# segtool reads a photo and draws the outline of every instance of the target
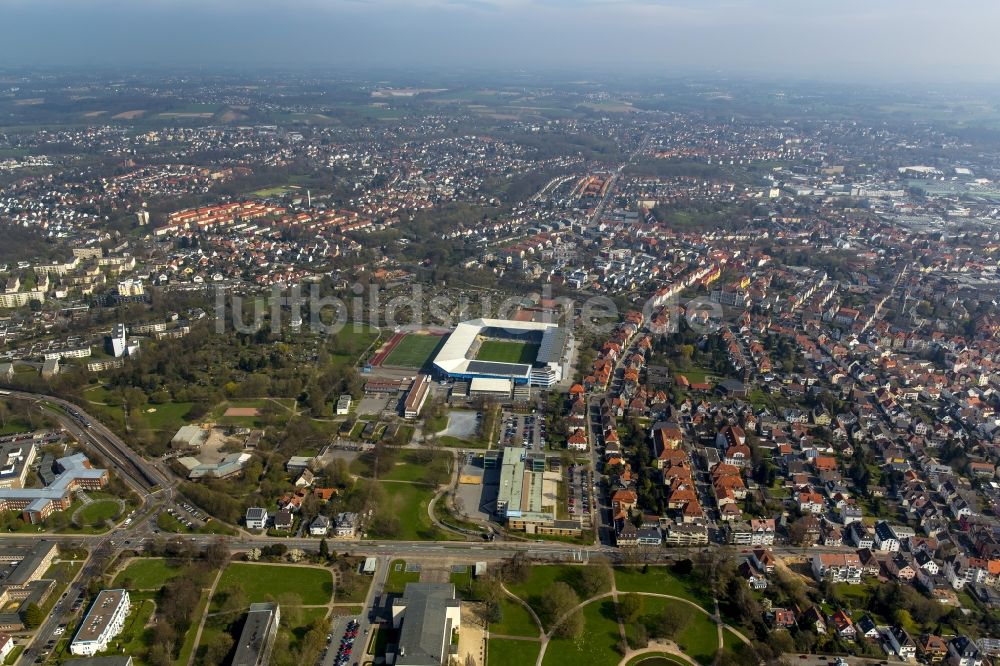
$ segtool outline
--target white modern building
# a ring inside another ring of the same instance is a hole
[[[70,646],[70,652],[75,655],[92,656],[107,649],[109,642],[122,631],[130,606],[129,593],[123,589],[112,589],[99,592],[77,632]]]
[[[266,509],[259,507],[251,507],[247,509],[245,517],[245,524],[248,529],[265,529],[269,517]]]

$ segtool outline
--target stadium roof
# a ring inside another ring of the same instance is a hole
[[[553,323],[533,322],[525,322],[510,320],[480,318],[462,322],[458,324],[434,359],[434,366],[451,375],[478,374],[496,376],[527,377],[530,373],[531,366],[526,364],[479,361],[467,358],[468,351],[485,328],[508,330],[514,333],[518,332],[539,331],[543,332],[543,347],[546,335],[550,329],[560,330],[558,325]]]
[[[537,362],[540,363],[560,362],[563,353],[565,349],[567,337],[565,329],[556,327],[545,330],[537,357]]]

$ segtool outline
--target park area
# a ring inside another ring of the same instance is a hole
[[[701,664],[712,664],[720,648],[719,628],[709,611],[713,606],[711,595],[699,577],[665,567],[621,567],[565,565],[527,567],[520,579],[508,583],[507,590],[531,606],[547,630],[554,632],[545,647],[542,664],[556,666],[585,663],[594,666],[616,666],[622,659],[623,634],[631,650],[643,646],[652,638],[669,638],[684,655]],[[490,624],[490,664],[529,663],[542,645],[528,639],[539,637],[538,628],[528,612],[513,599],[504,599],[501,605],[500,619]],[[578,634],[561,634],[560,629],[577,603]],[[690,663],[675,655],[658,662],[656,653],[644,657],[652,664]],[[737,648],[743,644],[734,633],[723,628],[728,647]],[[561,585],[564,600],[555,611],[552,601]],[[617,603],[610,594],[612,577],[618,592]],[[631,602],[631,610],[623,610],[626,601]],[[638,657],[633,663],[642,663]]]
[[[490,362],[529,364],[533,363],[537,357],[540,345],[522,342],[499,340],[488,340],[483,340],[476,356],[476,360]]]
[[[490,637],[488,644],[489,666],[521,666],[535,664],[540,648],[539,642],[497,638]]]
[[[174,563],[164,558],[143,558],[133,560],[114,578],[114,587],[150,591],[158,590],[174,578],[190,574],[189,567]]]
[[[228,565],[219,577],[217,585],[209,605],[201,638],[196,649],[196,658],[203,663],[224,663],[232,648],[234,636],[238,636],[247,606],[252,603],[274,600],[281,605],[281,623],[274,645],[274,653],[282,655],[280,661],[276,656],[273,663],[287,663],[296,655],[310,654],[309,663],[313,663],[324,645],[334,588],[334,580],[330,569],[306,565],[286,565],[240,562],[235,562]]]
[[[217,593],[229,594],[237,588],[241,588],[246,595],[249,604],[291,595],[299,598],[299,605],[318,606],[330,603],[333,593],[333,580],[330,570],[322,568],[307,566],[295,566],[241,563],[233,563],[226,568],[221,577],[217,586]]]

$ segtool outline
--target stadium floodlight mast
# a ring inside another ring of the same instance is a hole
[[[422,285],[412,284],[408,293],[383,301],[377,284],[365,285],[357,282],[350,288],[351,296],[346,299],[333,295],[321,295],[320,284],[312,283],[306,297],[301,285],[273,285],[270,291],[246,296],[232,292],[222,285],[215,285],[215,329],[221,335],[230,325],[238,333],[255,334],[267,325],[272,333],[279,335],[286,321],[296,328],[306,326],[309,331],[325,335],[335,335],[349,325],[394,329],[404,326],[428,326],[452,328],[474,310],[483,319],[512,320],[518,309],[525,305],[525,297],[509,296],[497,301],[489,290],[461,291],[456,298],[440,294],[428,297]],[[672,293],[664,298],[650,297],[635,308],[641,310],[647,332],[657,336],[669,335],[677,331],[681,318],[695,332],[708,333],[717,330],[724,318],[720,303],[698,297],[682,303],[678,295]],[[615,300],[605,295],[589,295],[581,300],[560,296],[559,303],[572,314],[563,325],[571,329],[576,328],[595,335],[609,334],[623,316]],[[551,284],[542,284],[538,290],[542,300],[552,300]],[[660,312],[667,314],[660,324],[652,324],[654,315]],[[542,322],[549,322],[553,315],[544,312]],[[308,313],[308,322],[303,320],[303,308]]]

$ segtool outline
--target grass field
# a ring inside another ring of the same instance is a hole
[[[180,534],[217,534],[233,536],[238,533],[235,529],[217,520],[212,520],[199,527],[192,529],[183,524],[175,517],[166,513],[160,513],[157,517],[157,525],[162,531]]]
[[[674,639],[680,648],[691,657],[703,664],[711,664],[719,646],[716,626],[709,616],[692,609],[689,615],[690,620],[685,628]],[[639,619],[640,622],[651,628],[665,607],[679,603],[673,600],[656,597],[643,596],[643,611]],[[630,642],[634,646],[634,625],[628,625],[625,630]]]
[[[491,624],[489,628],[491,634],[496,634],[514,636],[538,636],[540,631],[530,614],[522,605],[506,597],[501,600],[502,618],[500,622]]]
[[[202,590],[200,599],[192,619],[192,622],[184,636],[175,664],[187,664],[196,646],[195,639],[198,628],[198,622],[206,611],[209,599],[207,590]]]
[[[403,338],[386,358],[382,365],[419,369],[428,365],[434,353],[445,338],[442,336],[410,334]]]
[[[262,399],[243,399],[241,400],[228,400],[216,405],[210,413],[209,418],[219,424],[249,427],[261,427],[267,418],[264,412],[271,411],[277,415],[276,421],[280,426],[287,422],[291,414],[290,409],[294,407],[294,401],[289,399],[278,399],[274,400]],[[257,409],[260,413],[256,416],[225,416],[226,411],[231,408],[248,408]]]
[[[621,567],[615,569],[615,576],[618,592],[648,592],[671,595],[691,600],[708,610],[712,609],[711,595],[708,590],[702,589],[693,579],[677,576],[665,567],[650,567],[644,575],[640,567]]]
[[[291,186],[273,186],[275,187],[264,188],[254,191],[250,194],[260,197],[265,197],[282,196],[291,191]]]
[[[333,593],[333,579],[329,570],[317,567],[262,565],[247,563],[234,563],[229,565],[223,573],[217,589],[224,592],[238,584],[242,586],[247,595],[249,603],[261,602],[286,594],[296,594],[300,599],[302,605],[321,605],[329,602]]]
[[[407,583],[414,582],[419,582],[420,575],[419,572],[407,572],[405,569],[406,561],[399,559],[390,562],[389,569],[384,588],[385,592],[402,594]]]
[[[152,429],[160,431],[175,431],[189,421],[185,418],[193,403],[189,402],[170,402],[162,404],[148,404],[142,410],[143,415]]]
[[[385,482],[379,481],[380,485],[384,488],[387,499],[386,503],[392,512],[398,517],[400,529],[396,534],[380,535],[373,529],[369,529],[369,536],[402,540],[447,540],[447,535],[433,526],[428,515],[427,508],[435,489],[431,486],[420,484],[401,482]]]
[[[164,558],[145,558],[135,560],[131,563],[115,577],[114,583],[115,587],[123,587],[126,580],[131,580],[134,589],[143,590],[158,590],[170,580],[186,574],[186,567],[172,565]]]
[[[540,649],[540,642],[525,641],[495,638],[491,637],[488,642],[488,663],[492,666],[521,666],[535,663]]]
[[[152,645],[152,630],[146,628],[155,608],[154,602],[150,599],[132,600],[132,606],[126,619],[124,631],[109,645],[109,652],[129,654],[135,656],[142,656],[146,654]],[[120,645],[120,650],[116,648]]]
[[[120,511],[120,507],[117,501],[111,500],[96,500],[85,506],[81,509],[79,515],[80,519],[84,525],[99,526],[103,526],[107,520],[111,520],[117,517]]]
[[[427,477],[427,464],[421,462],[417,451],[411,450],[403,450],[399,456],[393,468],[379,477],[380,480],[401,481],[420,483],[424,482]],[[353,473],[371,479],[373,475],[369,460],[364,457],[359,457],[350,463],[350,469]],[[437,458],[448,456],[444,451],[436,454]],[[387,490],[392,491],[393,486],[387,486]]]
[[[534,362],[538,354],[539,345],[535,344],[501,340],[484,340],[476,356],[476,360],[495,362],[529,364]]]
[[[24,650],[26,646],[23,644],[14,647],[5,660],[4,664],[10,665],[16,663],[21,654]]]
[[[585,621],[584,633],[579,640],[555,638],[550,641],[543,662],[543,666],[576,666],[581,663],[590,666],[617,666],[622,657],[615,649],[620,640],[618,624],[613,601],[609,599],[603,599],[586,604],[582,610]]]
[[[0,429],[0,435],[5,435],[31,431],[32,429],[27,422],[19,419],[8,419],[4,425]]]
[[[744,645],[743,641],[734,634],[730,629],[724,628],[723,631],[723,639],[724,647],[728,649],[734,649]]]
[[[535,610],[536,614],[540,614],[545,591],[551,587],[554,582],[564,582],[576,589],[578,594],[580,577],[586,573],[586,567],[569,565],[545,565],[531,567],[527,580],[522,583],[508,585],[508,589],[527,603]],[[599,590],[599,593],[608,592],[609,588]]]

